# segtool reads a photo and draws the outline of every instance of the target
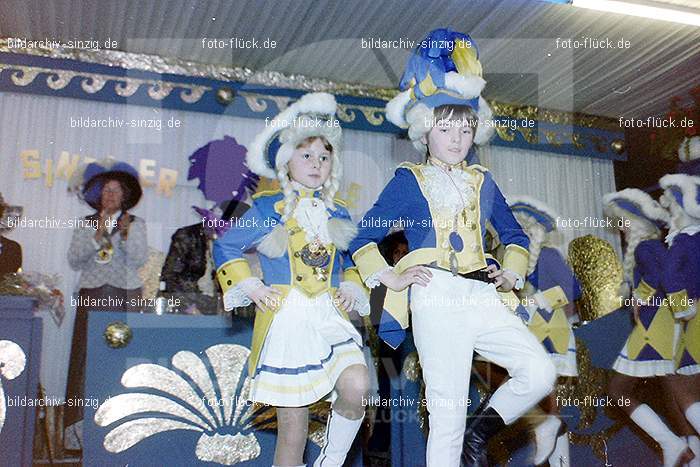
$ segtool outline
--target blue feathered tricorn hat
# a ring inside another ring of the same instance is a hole
[[[683,174],[669,174],[662,177],[659,182],[660,186],[664,189],[664,196],[668,197],[672,196],[682,209],[690,216],[696,219],[700,219],[700,177]]]
[[[635,188],[628,188],[620,191],[607,194],[603,197],[603,207],[607,216],[619,218],[628,218],[632,217],[646,221],[660,230],[670,223],[670,217],[668,211],[664,208],[646,192]]]
[[[290,105],[273,119],[266,122],[266,128],[256,136],[249,149],[246,160],[247,167],[255,174],[276,180],[277,169],[287,164],[298,144],[307,138],[317,136],[323,136],[333,148],[334,154],[339,155],[342,131],[335,115],[337,106],[334,96],[327,93],[318,92],[303,95],[300,99]]]
[[[430,32],[426,38],[413,51],[399,85],[401,92],[386,105],[386,115],[388,120],[401,128],[409,128],[409,137],[414,143],[431,129],[426,125],[433,120],[433,108],[448,104],[471,106],[479,115],[479,124],[474,140],[474,144],[485,144],[493,134],[493,126],[484,123],[492,118],[492,112],[485,100],[480,95],[486,83],[482,77],[483,72],[476,43],[470,36],[450,29],[442,28]]]
[[[546,204],[536,199],[523,195],[513,197],[509,196],[508,200],[511,210],[516,217],[519,215],[527,216],[542,225],[547,233],[557,230],[557,221],[558,215]]]
[[[142,195],[142,189],[139,182],[139,175],[136,169],[127,163],[118,161],[110,157],[101,161],[84,164],[72,176],[69,190],[77,192],[79,197],[94,209],[99,210],[103,185],[110,180],[117,180],[128,189],[122,204],[122,210],[129,210],[138,203]]]

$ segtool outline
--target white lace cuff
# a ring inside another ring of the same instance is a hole
[[[525,283],[523,277],[519,274],[510,270],[504,268],[503,273],[505,275],[509,275],[509,277],[513,280],[514,284],[513,290],[519,290],[523,288]]]
[[[366,286],[370,289],[375,288],[381,284],[379,277],[385,272],[390,270],[393,271],[393,267],[389,266],[374,273],[368,277],[364,282]]]
[[[550,304],[542,292],[536,292],[532,297],[535,303],[538,308],[543,309],[550,313],[552,312],[552,308]]]
[[[687,321],[693,318],[697,313],[697,303],[694,303],[685,310],[675,313],[674,316],[677,319],[681,319]]]
[[[227,312],[234,308],[246,306],[252,302],[249,297],[249,293],[264,285],[260,279],[256,277],[250,277],[243,280],[225,292],[223,298],[224,308]]]
[[[361,316],[368,316],[370,313],[370,307],[369,298],[365,291],[358,284],[351,281],[344,281],[340,283],[339,289],[353,297],[354,301],[353,309]]]

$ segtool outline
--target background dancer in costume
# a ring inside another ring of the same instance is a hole
[[[517,197],[509,199],[511,209],[530,240],[529,259],[526,284],[522,291],[521,297],[527,297],[535,304],[529,307],[529,330],[535,335],[545,348],[555,366],[559,377],[578,377],[576,357],[576,344],[569,318],[575,318],[577,314],[574,301],[580,299],[581,291],[580,285],[573,272],[556,246],[558,239],[556,224],[557,216],[550,207],[538,200],[526,197]],[[550,464],[561,467],[570,465],[568,436],[566,425],[561,419],[554,394],[551,394],[539,404],[547,414],[543,420],[539,420],[535,428],[536,450],[533,461],[536,466],[548,459]]]
[[[697,313],[700,296],[700,177],[681,174],[673,174],[661,177],[660,184],[665,191],[661,201],[669,208],[671,215],[670,232],[666,240],[669,247],[669,256],[666,264],[663,283],[674,315],[679,321],[681,329],[681,335],[675,358],[677,376],[671,377],[676,384],[672,385],[673,397],[696,432],[688,436],[688,442],[696,457],[689,465],[695,467],[700,465],[700,440],[697,435],[700,431],[700,318]]]
[[[277,406],[278,434],[274,463],[278,466],[297,466],[302,464],[308,429],[308,406],[333,394],[334,400],[326,431],[326,443],[314,466],[341,466],[362,423],[369,382],[360,336],[346,315],[353,309],[364,315],[369,312],[368,298],[346,248],[357,231],[346,209],[334,197],[338,189],[341,175],[340,151],[341,129],[335,117],[336,104],[332,94],[316,93],[305,95],[276,117],[252,143],[247,162],[250,169],[258,175],[279,180],[281,190],[258,193],[251,207],[238,224],[215,243],[214,256],[227,310],[254,302],[257,306],[248,371],[253,378],[249,399]],[[243,253],[257,249],[264,280],[253,277]]]
[[[694,457],[685,440],[674,433],[651,407],[635,398],[634,389],[643,378],[665,377],[674,373],[674,332],[676,324],[668,304],[664,299],[666,295],[662,282],[668,252],[660,237],[662,228],[669,222],[668,213],[646,193],[636,189],[627,189],[606,195],[603,199],[606,215],[622,220],[616,224],[622,226],[626,244],[623,264],[626,280],[631,284],[635,325],[613,366],[615,373],[608,385],[610,395],[615,399],[624,398],[631,402],[622,407],[632,420],[662,447],[664,466],[673,466],[690,461]],[[663,383],[666,388],[671,382],[667,377]]]
[[[483,144],[487,139],[485,120],[490,119],[490,110],[480,95],[484,85],[476,45],[467,35],[445,29],[432,31],[411,56],[400,85],[402,92],[387,105],[387,119],[406,129],[414,145],[429,156],[426,164],[402,164],[365,217],[370,227],[362,228],[350,247],[363,279],[370,288],[382,283],[388,287],[380,333],[388,344],[396,348],[403,339],[408,322],[408,290],[409,286],[414,337],[425,381],[430,428],[427,449],[427,466],[458,467],[464,445],[463,465],[485,465],[487,441],[505,425],[511,423],[551,391],[556,377],[554,367],[541,346],[520,320],[506,308],[496,289],[506,291],[522,287],[526,271],[528,239],[522,231],[488,169],[477,165],[468,166],[465,159],[473,141]],[[476,418],[465,435],[471,362],[474,350],[508,370],[512,378],[496,392],[481,417]],[[387,234],[387,228],[374,227],[378,220],[394,221],[411,219],[405,231],[410,252],[391,269],[379,253],[377,243]],[[503,269],[497,270],[484,252],[485,223],[492,223],[506,247]]]

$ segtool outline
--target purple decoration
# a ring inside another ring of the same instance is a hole
[[[246,199],[249,191],[254,192],[260,178],[251,172],[245,164],[247,149],[243,146],[237,143],[236,139],[225,135],[224,139],[211,141],[197,150],[189,157],[190,167],[188,174],[188,180],[199,179],[198,189],[204,194],[206,200],[213,201],[217,204],[223,201],[233,200],[242,201]]]
[[[205,230],[210,236],[213,234],[219,237],[226,233],[232,226],[232,222],[223,220],[219,217],[211,210],[206,209],[194,206],[191,207],[202,217],[202,223]]]

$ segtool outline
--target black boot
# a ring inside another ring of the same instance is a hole
[[[505,423],[499,414],[492,408],[488,407],[479,414],[479,410],[472,416],[465,432],[464,439],[462,457],[462,467],[488,467],[487,454],[487,446],[490,439],[505,426]]]

